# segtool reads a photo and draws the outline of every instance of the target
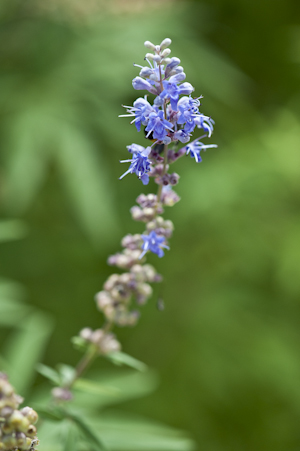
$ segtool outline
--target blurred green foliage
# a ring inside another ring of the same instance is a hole
[[[140,225],[132,223],[128,211],[142,187],[134,177],[121,181],[116,180],[123,170],[117,162],[126,156],[126,146],[132,142],[143,144],[144,139],[127,120],[116,118],[122,111],[121,104],[130,105],[136,97],[130,81],[137,73],[131,63],[141,64],[144,56],[143,41],[159,42],[168,35],[173,41],[171,53],[181,58],[188,79],[204,97],[202,110],[216,120],[216,131],[212,139],[219,147],[206,153],[200,166],[188,157],[177,164],[181,178],[178,190],[183,200],[167,214],[176,227],[170,251],[162,261],[153,257],[153,262],[164,276],[164,282],[145,309],[135,330],[118,330],[125,351],[158,370],[162,382],[156,392],[142,399],[124,399],[123,412],[106,414],[99,423],[105,443],[117,450],[126,442],[129,449],[145,449],[145,438],[140,445],[135,434],[139,420],[142,431],[148,430],[149,449],[169,449],[164,444],[151,442],[159,433],[159,425],[151,427],[138,418],[142,414],[188,431],[196,438],[200,448],[208,451],[299,450],[300,390],[300,130],[299,91],[300,37],[299,4],[296,0],[264,0],[260,2],[231,0],[146,2],[140,1],[85,2],[53,0],[46,6],[41,0],[2,2],[0,9],[0,69],[1,223],[1,274],[6,278],[0,286],[1,353],[5,369],[23,362],[24,380],[14,373],[12,382],[29,395],[32,391],[32,375],[25,372],[41,357],[51,330],[51,318],[55,318],[55,329],[42,361],[53,367],[58,361],[73,365],[78,357],[68,341],[84,326],[99,327],[102,317],[95,315],[93,297],[111,271],[106,264],[107,254],[117,251],[121,237],[128,232],[141,231]],[[107,372],[111,368],[108,363],[95,368],[104,378],[100,383],[119,387]],[[22,301],[23,291],[6,279],[18,280],[27,290],[27,305]],[[61,433],[70,436],[70,450],[75,433],[68,422]],[[158,295],[163,297],[167,309],[160,313],[155,306]],[[44,393],[42,377],[35,379],[35,389]],[[115,435],[117,418],[125,435]],[[129,407],[137,416],[133,421],[127,416]]]

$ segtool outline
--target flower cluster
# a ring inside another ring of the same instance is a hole
[[[36,428],[34,425],[38,418],[37,413],[29,407],[18,410],[19,405],[23,402],[23,398],[15,394],[14,390],[8,381],[7,377],[4,373],[0,373],[0,450],[27,451],[27,450],[34,451],[38,441],[36,434]]]
[[[185,81],[186,75],[183,68],[180,64],[180,59],[176,57],[169,58],[171,51],[168,47],[172,41],[167,38],[159,45],[155,45],[147,40],[144,45],[154,53],[146,53],[145,59],[149,66],[136,66],[140,68],[139,76],[134,78],[132,82],[134,89],[147,91],[155,96],[152,105],[148,100],[146,95],[137,99],[132,106],[125,106],[128,112],[120,117],[134,117],[133,122],[139,132],[144,125],[146,137],[154,140],[155,145],[165,145],[183,143],[188,143],[195,128],[201,129],[206,133],[201,138],[197,138],[189,145],[185,146],[181,155],[190,154],[197,162],[201,162],[200,151],[208,148],[217,147],[216,145],[206,145],[199,140],[206,136],[210,137],[213,131],[214,121],[199,111],[201,96],[196,98],[190,97],[195,88],[189,83]],[[150,168],[158,163],[150,147],[145,148],[137,144],[133,144],[127,148],[133,155],[132,160],[125,160],[121,162],[131,162],[130,168],[120,178],[129,173],[135,173],[146,185],[153,172]]]
[[[126,147],[131,156],[120,163],[130,163],[129,168],[120,176],[120,180],[128,174],[135,174],[147,186],[151,177],[158,186],[157,194],[140,194],[136,200],[137,204],[131,208],[132,218],[145,224],[144,233],[126,235],[121,242],[123,250],[109,257],[108,264],[119,268],[125,272],[112,274],[104,284],[103,290],[96,294],[95,299],[98,308],[104,315],[106,323],[102,329],[93,330],[86,328],[81,331],[80,336],[85,342],[97,347],[98,354],[106,354],[120,350],[120,345],[110,330],[114,326],[134,326],[139,318],[138,306],[146,303],[152,293],[151,283],[159,282],[162,278],[151,265],[146,263],[146,258],[149,253],[155,254],[161,258],[169,248],[169,243],[174,227],[172,222],[163,218],[164,208],[174,205],[181,199],[173,189],[179,180],[179,174],[170,170],[171,165],[185,155],[190,155],[197,163],[201,162],[200,151],[218,146],[204,144],[201,140],[212,135],[214,123],[212,119],[199,111],[201,97],[191,97],[194,87],[185,80],[186,76],[178,58],[174,57],[170,58],[170,39],[165,39],[159,46],[146,41],[144,45],[154,53],[146,53],[147,66],[140,66],[140,74],[132,80],[133,87],[137,90],[145,90],[155,97],[151,103],[146,96],[140,97],[130,106],[126,106],[127,113],[121,117],[132,117],[137,130],[144,129],[145,137],[153,143],[145,147],[134,143]],[[195,129],[202,129],[204,135],[191,141],[191,136]],[[136,307],[131,307],[134,300]],[[180,142],[185,145],[180,148]]]

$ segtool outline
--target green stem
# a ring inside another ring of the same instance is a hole
[[[75,374],[73,378],[64,388],[70,390],[73,386],[76,381],[93,361],[96,357],[98,355],[98,351],[96,347],[92,346],[90,346],[76,367]]]

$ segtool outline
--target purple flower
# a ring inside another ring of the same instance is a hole
[[[173,140],[178,140],[183,143],[187,143],[190,139],[190,134],[189,134],[183,130],[178,130],[180,131],[176,131],[173,136]]]
[[[151,161],[147,158],[151,151],[151,147],[144,148],[137,145],[133,144],[127,147],[133,148],[133,146],[138,146],[136,147],[141,148],[144,150],[133,151],[132,159],[125,160],[119,161],[122,163],[129,162],[131,163],[129,168],[124,174],[119,177],[120,180],[129,173],[135,173],[145,186],[149,183],[149,177],[147,173],[150,169]]]
[[[208,132],[208,137],[211,137],[213,130],[214,121],[209,117],[202,114],[198,114],[194,119],[194,121],[198,128],[202,128],[204,131]]]
[[[193,99],[190,97],[182,97],[178,103],[178,107],[179,113],[177,120],[177,124],[185,124],[184,129],[185,132],[190,133],[194,130],[196,124],[198,128],[201,128],[207,132],[209,137],[210,137],[213,131],[213,127],[214,121],[208,117],[200,113],[198,108],[200,104],[199,98]]]
[[[143,240],[142,249],[143,251],[139,258],[141,259],[146,253],[148,251],[150,251],[158,255],[160,258],[164,256],[164,252],[162,248],[164,248],[169,249],[169,248],[165,243],[165,238],[166,237],[157,235],[155,231],[151,231],[148,235],[140,235]]]
[[[134,143],[128,146],[126,146],[128,151],[133,154],[136,153],[142,152],[146,149],[142,146]]]
[[[167,130],[174,131],[172,130],[173,124],[168,121],[164,118],[164,112],[156,107],[155,108],[156,112],[150,112],[149,117],[148,124],[145,130],[149,133],[145,136],[148,137],[153,131],[153,138],[158,140],[163,141],[167,134]]]
[[[135,118],[131,123],[135,123],[137,129],[139,132],[141,128],[141,124],[146,125],[148,121],[149,115],[154,110],[150,103],[147,100],[145,95],[145,98],[139,98],[134,102],[132,107],[130,106],[125,106],[127,109],[128,114],[124,115],[120,115],[119,117],[128,117],[135,116]]]
[[[155,87],[151,85],[148,81],[140,77],[135,77],[132,82],[133,88],[137,90],[146,90],[153,94],[158,94],[158,93]]]
[[[175,57],[173,57],[172,56],[171,61],[166,67],[165,72],[165,77],[167,78],[169,77],[171,72],[179,66],[180,62],[181,62],[179,58]]]
[[[203,160],[202,159],[200,155],[200,151],[203,150],[205,151],[208,148],[215,148],[218,146],[216,145],[206,145],[198,140],[202,138],[198,138],[191,143],[189,143],[186,147],[186,152],[187,156],[189,153],[191,157],[194,158],[195,158],[196,162],[199,163]]]
[[[161,98],[170,98],[171,106],[174,111],[177,111],[177,105],[180,95],[189,95],[194,90],[193,86],[189,83],[185,82],[178,86],[176,85],[185,79],[185,73],[180,73],[171,77],[170,77],[169,81],[163,81],[164,89],[160,95]]]

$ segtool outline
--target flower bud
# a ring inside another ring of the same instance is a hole
[[[146,90],[153,94],[157,94],[157,92],[155,88],[147,81],[140,77],[135,77],[132,81],[133,88],[137,90]]]
[[[14,410],[12,407],[6,406],[2,408],[0,412],[0,417],[2,417],[7,418],[11,416]]]
[[[31,424],[28,428],[26,433],[27,435],[28,436],[32,438],[34,438],[35,434],[36,436],[37,431],[35,426]]]
[[[168,56],[169,54],[170,56],[171,50],[168,48],[166,48],[161,54],[162,57],[164,58]]]
[[[161,42],[160,47],[160,49],[161,51],[167,48],[172,42],[170,38],[166,38]]]
[[[92,329],[90,328],[85,328],[81,330],[79,334],[80,337],[87,341],[90,341],[91,339],[92,333]]]
[[[10,435],[3,435],[3,438],[2,436],[1,440],[7,450],[15,448],[17,444],[17,440],[16,439],[13,435],[9,434]]]
[[[149,41],[145,41],[144,44],[145,47],[149,49],[154,51],[156,47],[156,46]]]
[[[152,59],[154,59],[152,60],[159,64],[160,63],[162,58],[161,57],[160,55],[154,55]]]
[[[18,431],[26,433],[27,430],[30,424],[29,420],[25,417],[24,417],[20,411],[17,410],[16,409],[7,421],[7,423],[13,427],[13,428],[18,430]]]
[[[25,444],[26,446],[26,435],[22,432],[17,432],[16,434],[16,438],[17,446],[18,448],[22,448]]]
[[[144,78],[146,78],[150,77],[153,73],[153,69],[152,69],[149,67],[143,67],[140,72],[139,75]]]
[[[34,424],[36,423],[38,419],[38,415],[36,411],[31,408],[27,406],[22,409],[21,412],[30,422],[30,423]]]
[[[100,292],[96,294],[95,298],[98,308],[102,309],[107,306],[112,304],[112,299],[108,292],[106,291],[100,291]]]
[[[26,439],[25,443],[22,447],[21,449],[25,451],[30,450],[32,448],[32,444],[33,440],[29,437],[26,437]]]
[[[51,392],[53,397],[57,400],[60,401],[68,401],[72,400],[73,396],[72,394],[68,389],[60,387],[54,387]]]
[[[152,60],[153,60],[154,55],[152,53],[148,53],[145,55],[145,59]],[[155,50],[155,45],[154,48],[153,50]]]

